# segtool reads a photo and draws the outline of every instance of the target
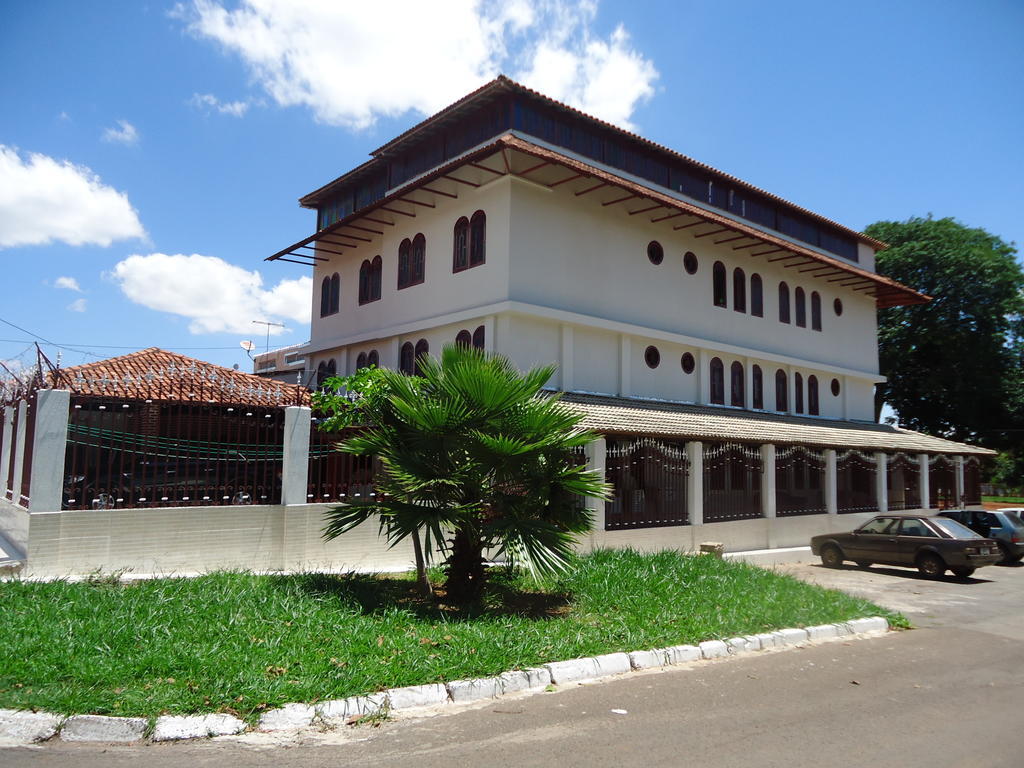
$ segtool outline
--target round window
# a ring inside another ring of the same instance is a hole
[[[833,305],[836,316],[841,316],[843,312],[843,304],[840,298],[836,298]]]
[[[687,251],[684,256],[683,261],[684,269],[688,274],[692,275],[696,273],[698,269],[698,260],[696,256],[693,252]]]
[[[834,397],[840,394],[841,389],[839,380],[834,377],[831,381],[831,391]]]
[[[663,262],[664,256],[663,246],[657,241],[651,241],[647,247],[647,255],[652,264],[659,265]]]
[[[695,361],[694,357],[691,353],[687,352],[681,356],[681,367],[685,374],[692,374],[695,369]]]
[[[660,353],[657,347],[652,345],[645,348],[644,358],[647,365],[652,369],[657,368],[660,363]]]

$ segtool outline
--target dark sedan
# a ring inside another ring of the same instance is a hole
[[[952,519],[890,514],[877,516],[852,532],[846,533],[817,535],[811,539],[812,553],[820,556],[825,567],[838,567],[846,560],[852,560],[862,567],[879,564],[917,567],[923,575],[934,578],[941,577],[948,569],[961,578],[969,577],[979,567],[996,563],[1001,559],[1002,554],[996,541],[984,538]]]

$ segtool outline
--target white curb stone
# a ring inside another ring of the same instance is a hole
[[[272,731],[297,729],[307,727],[311,724],[316,713],[312,706],[296,703],[290,703],[280,708],[267,711],[260,718],[258,728],[262,731]]]
[[[598,672],[598,677],[604,677],[625,674],[632,670],[631,663],[628,654],[624,653],[613,653],[611,654],[599,655],[594,658]]]
[[[458,703],[496,698],[502,695],[503,690],[499,679],[495,677],[488,678],[454,681],[447,684],[448,694],[453,702]]]
[[[353,717],[359,717],[376,713],[387,707],[387,696],[383,692],[366,696],[357,696],[339,700],[331,700],[320,702],[314,706],[316,716],[325,721],[347,720]]]
[[[692,645],[679,645],[664,649],[667,665],[674,665],[682,664],[699,660],[701,657],[701,649]]]
[[[504,694],[547,687],[553,683],[550,671],[545,668],[526,668],[528,669],[510,671],[500,674],[497,678]]]
[[[836,628],[837,637],[847,636],[855,634],[846,622],[838,622],[832,625]]]
[[[888,630],[888,622],[883,617],[872,617],[852,620],[847,623],[853,633],[861,633],[884,632]]]
[[[90,715],[77,715],[67,719],[61,728],[60,733],[61,740],[73,742],[118,742],[125,743],[141,740],[145,732],[148,722],[146,718],[127,718]]]
[[[192,716],[162,716],[157,719],[152,737],[152,741],[164,741],[199,738],[226,735],[234,735],[244,730],[246,726],[245,722],[229,714],[209,714]]]
[[[391,689],[387,691],[388,698],[391,710],[400,710],[448,703],[449,699],[448,692],[443,684],[429,684]]]
[[[776,647],[776,638],[774,633],[760,633],[753,636],[753,639],[760,643],[761,650],[771,649]]]
[[[628,654],[632,668],[636,670],[655,668],[663,666],[667,663],[665,650],[646,650],[644,651],[635,651]]]
[[[58,715],[44,712],[35,712],[4,709],[0,709],[0,741],[10,741],[18,743],[29,743],[45,740],[54,736],[61,719]]]
[[[807,627],[806,630],[810,641],[816,641],[837,638],[839,634],[835,625],[830,624]]]
[[[759,642],[755,647],[747,637],[734,637],[725,641],[729,653],[735,655],[748,653],[759,649]]]
[[[808,634],[806,630],[795,628],[786,628],[773,633],[776,638],[776,647],[794,646],[808,641]]]
[[[729,655],[729,649],[725,642],[718,640],[712,640],[699,643],[700,652],[702,657],[706,659],[710,659],[723,657]]]
[[[751,636],[746,636],[743,638],[747,643],[747,647],[749,651],[758,651],[762,650],[762,645],[760,637],[756,635]]]
[[[550,672],[552,683],[558,685],[592,679],[598,674],[596,661],[592,658],[582,658],[549,663],[543,666]]]

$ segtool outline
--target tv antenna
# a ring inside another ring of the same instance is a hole
[[[269,339],[271,327],[276,327],[285,328],[285,324],[267,321],[253,320],[252,323],[257,324],[261,324],[266,326],[266,334],[265,353],[269,351]]]

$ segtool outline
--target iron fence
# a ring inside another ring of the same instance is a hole
[[[14,496],[15,489],[20,487],[15,479],[15,472],[17,448],[18,425],[20,415],[17,401],[14,401],[12,410],[11,431],[10,454],[8,458],[7,477],[6,487],[2,489],[5,500],[17,502],[17,500]]]
[[[902,453],[889,454],[887,462],[887,485],[888,507],[889,511],[896,511],[920,508],[921,504],[919,480],[920,472],[920,466],[916,458],[908,456]]]
[[[650,438],[626,439],[607,438],[606,477],[613,487],[613,497],[606,503],[605,530],[612,530],[685,525],[689,522],[686,498],[689,467],[684,443],[680,441],[661,441]]]
[[[950,509],[958,506],[958,502],[956,490],[956,467],[952,458],[941,454],[930,457],[929,462],[929,509]]]
[[[760,450],[756,447],[737,443],[707,443],[704,447],[703,522],[709,523],[762,517],[761,482],[763,466]]]
[[[91,509],[280,503],[283,460],[284,409],[219,403],[184,403],[125,400],[75,395],[71,401],[65,469],[63,509]]]
[[[849,450],[838,455],[836,461],[837,509],[838,513],[849,513],[878,510],[877,487],[877,463],[875,457],[855,450]]]
[[[311,424],[310,443],[307,482],[307,503],[333,503],[369,497],[374,494],[374,480],[378,463],[373,458],[357,456],[337,450],[337,443],[353,433],[353,431],[331,432],[322,431],[319,426],[322,420],[314,418]]]
[[[969,456],[964,460],[963,469],[963,500],[965,504],[972,505],[978,505],[982,503],[981,460],[976,456]]]
[[[776,514],[780,517],[826,513],[825,488],[824,490],[825,461],[823,452],[801,446],[793,446],[777,450],[775,471],[776,477]]]

